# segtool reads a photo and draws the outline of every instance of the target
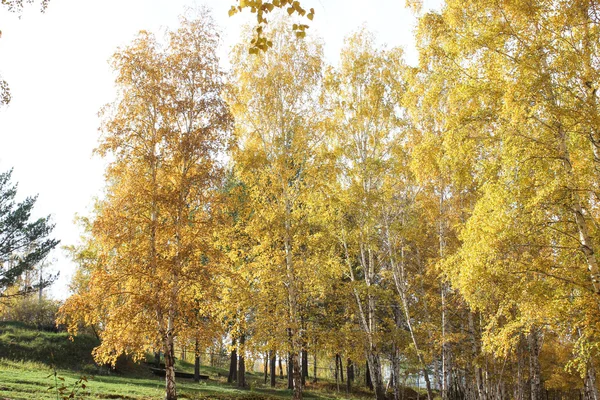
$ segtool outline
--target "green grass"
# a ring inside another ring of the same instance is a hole
[[[12,360],[35,361],[42,363],[48,366],[55,365],[59,368],[68,368],[78,370],[94,365],[94,361],[91,355],[91,349],[100,344],[96,338],[85,335],[81,335],[70,340],[67,333],[59,333],[40,331],[21,323],[13,322],[0,322],[0,356]]]
[[[56,391],[47,389],[56,386],[54,382],[53,369],[41,363],[25,361],[11,361],[4,359],[0,359],[0,398],[31,400],[37,399],[44,400],[56,399]],[[117,375],[105,375],[90,377],[87,386],[84,390],[79,391],[79,399],[160,399],[164,398],[164,380],[149,374],[144,375],[140,374],[123,376]],[[196,383],[191,380],[183,379],[178,379],[177,386],[179,397],[183,399],[254,400],[264,400],[287,399],[291,398],[291,391],[284,389],[273,389],[265,387],[258,383],[260,377],[249,374],[248,378],[252,385],[253,389],[240,390],[220,380],[211,379],[207,382]],[[69,370],[57,370],[58,377],[64,378],[65,385],[69,387],[80,377],[79,373]],[[330,399],[341,398],[334,392],[320,391],[316,392],[306,391],[304,396],[309,399]],[[285,382],[280,380],[279,384],[283,386]]]
[[[70,340],[66,333],[43,332],[19,323],[7,322],[0,322],[0,399],[46,400],[57,400],[56,387],[63,383],[70,388],[83,375],[87,376],[86,389],[79,389],[76,399],[164,399],[164,378],[154,376],[146,366],[129,363],[117,373],[95,365],[91,356],[91,351],[98,343],[97,339],[83,335]],[[205,400],[213,399],[222,400],[274,400],[291,398],[291,391],[287,389],[287,380],[277,379],[277,389],[264,384],[263,374],[247,373],[247,383],[250,389],[240,389],[226,382],[227,370],[203,366],[200,373],[210,375],[210,380],[197,383],[187,379],[177,379],[177,387],[179,398]],[[344,398],[343,392],[337,393],[331,382],[323,382],[317,385],[309,385],[304,397],[317,400],[336,399]],[[181,361],[177,364],[176,369],[188,372],[193,372],[193,364]],[[357,392],[352,398],[368,398],[373,397],[365,392]],[[58,379],[55,384],[55,371]]]

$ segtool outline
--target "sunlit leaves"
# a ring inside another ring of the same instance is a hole
[[[92,261],[87,267],[89,277],[81,282],[78,292],[67,301],[63,312],[75,314],[68,327],[75,332],[78,323],[93,324],[101,322],[101,344],[93,353],[98,361],[113,363],[121,353],[133,354],[137,359],[153,349],[167,353],[174,340],[184,344],[187,340],[209,342],[218,326],[206,318],[211,314],[217,275],[216,252],[212,246],[214,222],[210,213],[218,200],[217,191],[222,175],[222,166],[219,159],[227,148],[232,121],[228,106],[221,97],[224,82],[217,55],[218,36],[212,19],[206,10],[200,10],[197,17],[182,17],[180,28],[169,33],[165,46],[148,32],[143,32],[128,46],[118,51],[112,59],[117,75],[118,96],[116,101],[102,110],[102,136],[97,152],[112,157],[106,172],[107,185],[105,198],[99,202],[97,214],[91,225]]]
[[[270,1],[256,0],[238,0],[238,5],[231,7],[228,13],[230,17],[243,10],[249,8],[251,12],[256,14],[257,24],[254,30],[254,34],[251,40],[249,51],[252,54],[258,54],[259,51],[265,51],[273,45],[271,40],[267,39],[264,35],[264,28],[268,23],[267,15],[272,12],[276,8],[285,10],[288,16],[296,15],[307,18],[312,21],[315,14],[314,7],[308,11],[302,7],[300,2],[295,0],[274,0]],[[294,23],[292,29],[297,38],[305,38],[308,25]]]

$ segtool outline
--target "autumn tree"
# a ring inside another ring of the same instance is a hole
[[[557,3],[549,2],[476,2],[460,3],[448,1],[440,14],[428,14],[421,19],[420,35],[424,68],[434,69],[425,85],[429,87],[446,74],[442,90],[434,93],[448,105],[444,127],[444,140],[455,138],[450,156],[460,156],[467,166],[465,177],[474,180],[475,195],[466,198],[467,214],[462,218],[461,246],[457,254],[448,259],[444,269],[452,284],[468,302],[473,311],[483,314],[483,344],[488,351],[501,357],[515,356],[526,346],[531,359],[529,374],[533,399],[541,396],[540,342],[544,331],[551,337],[559,332],[566,344],[575,338],[581,352],[575,358],[587,383],[596,379],[588,350],[594,346],[595,336],[580,325],[581,318],[591,323],[597,306],[596,283],[596,229],[595,170],[596,161],[595,122],[597,117],[594,83],[596,71],[593,62],[597,31],[597,6],[590,2]],[[451,179],[451,185],[461,180],[456,176]],[[556,315],[556,309],[569,310]]]
[[[169,33],[167,46],[162,46],[151,33],[142,31],[133,43],[114,54],[112,61],[117,74],[118,99],[103,109],[102,135],[97,153],[110,159],[106,174],[108,185],[92,227],[99,262],[93,267],[86,290],[69,298],[62,311],[72,333],[76,333],[77,322],[82,319],[91,324],[102,318],[101,345],[93,351],[98,362],[114,362],[120,354],[127,353],[139,358],[152,349],[161,349],[165,355],[166,375],[166,399],[176,399],[174,367],[174,342],[214,334],[209,331],[199,332],[202,320],[210,311],[210,301],[213,297],[216,257],[212,244],[212,221],[211,212],[222,173],[218,158],[225,148],[232,121],[228,107],[222,99],[223,79],[216,53],[220,37],[207,10],[202,9],[196,17],[182,17],[180,28]]]
[[[364,349],[377,399],[386,398],[382,373],[382,348],[380,320],[382,309],[387,308],[384,291],[381,283],[387,264],[387,256],[381,240],[380,231],[386,199],[385,190],[387,176],[393,174],[395,152],[401,142],[402,124],[399,95],[402,91],[402,52],[398,49],[384,50],[375,48],[373,35],[363,29],[348,38],[342,51],[340,68],[328,77],[328,101],[332,106],[332,125],[329,135],[332,151],[336,158],[337,180],[330,187],[331,194],[336,200],[337,218],[333,228],[337,237],[346,275],[352,283],[351,292],[354,299],[360,328],[364,335]]]
[[[303,317],[308,298],[316,298],[323,287],[319,283],[320,277],[329,274],[327,252],[323,251],[319,212],[319,187],[324,171],[320,151],[322,132],[319,128],[319,108],[317,103],[323,65],[321,44],[314,40],[298,40],[286,33],[278,24],[273,31],[273,46],[269,52],[249,55],[246,43],[235,48],[233,59],[233,72],[235,87],[232,93],[232,105],[236,119],[236,149],[233,155],[237,177],[244,184],[247,197],[245,208],[252,215],[245,220],[243,229],[253,242],[247,249],[243,262],[264,300],[255,306],[258,329],[268,335],[279,335],[287,338],[277,349],[289,353],[292,369],[294,398],[302,398],[302,381],[299,356],[304,338]],[[269,326],[276,328],[269,334]]]

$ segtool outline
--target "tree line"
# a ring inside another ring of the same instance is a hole
[[[86,226],[81,245],[71,249],[79,268],[60,318],[74,334],[84,325],[94,326],[103,342],[93,353],[98,361],[112,364],[122,352],[138,358],[159,350],[165,355],[166,399],[175,399],[174,346],[191,344],[202,350],[224,335],[242,363],[245,354],[267,354],[274,372],[276,354],[287,356],[294,399],[302,398],[310,354],[335,354],[336,364],[366,365],[377,400],[388,396],[382,365],[390,365],[390,395],[399,400],[405,371],[420,370],[431,400],[437,391],[443,399],[542,399],[546,390],[581,390],[585,399],[598,399],[596,374],[599,339],[598,201],[600,126],[597,89],[599,80],[600,7],[594,1],[446,1],[440,11],[420,13],[415,38],[419,52],[419,65],[406,65],[401,49],[378,46],[373,34],[362,28],[347,37],[337,67],[325,64],[322,41],[273,18],[264,28],[265,49],[256,50],[256,30],[247,29],[232,52],[230,71],[221,70],[216,51],[220,38],[208,11],[184,17],[163,43],[146,31],[111,59],[117,75],[118,97],[101,111],[102,131],[97,152],[108,159],[105,190]]]

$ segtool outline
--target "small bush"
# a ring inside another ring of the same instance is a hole
[[[60,302],[52,299],[44,298],[40,299],[36,296],[28,296],[12,299],[8,304],[4,304],[0,316],[0,320],[7,321],[14,321],[21,322],[27,325],[35,326],[41,329],[49,331],[57,331],[56,326],[56,315],[60,306]]]

